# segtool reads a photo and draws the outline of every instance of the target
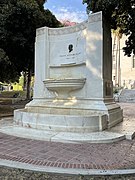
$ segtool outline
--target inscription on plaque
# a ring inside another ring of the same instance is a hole
[[[78,56],[82,53],[80,52],[78,53],[67,54],[63,54],[59,56],[60,58],[71,59],[75,59],[77,55]]]

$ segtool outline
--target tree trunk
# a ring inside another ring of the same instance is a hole
[[[117,58],[116,55],[116,40],[117,36],[116,38],[116,33],[114,33],[114,37],[113,46],[112,57],[113,57],[112,61],[114,62],[112,62],[115,66],[114,65],[115,76],[115,80],[114,78],[115,84],[114,83],[115,87],[117,82],[116,81],[117,76],[116,78],[117,74],[117,70],[116,63]]]
[[[120,37],[119,39],[119,51],[118,64],[118,84],[120,88],[121,82],[121,75],[120,62]]]
[[[31,78],[32,74],[30,68],[28,71],[27,82],[27,86],[26,99],[29,100],[31,99]]]
[[[23,82],[23,91],[26,91],[27,87],[27,72],[23,72],[24,81]]]
[[[116,84],[114,85],[119,86],[118,81],[119,76],[118,67],[118,60],[119,46],[119,38],[117,36],[117,42],[116,55]]]

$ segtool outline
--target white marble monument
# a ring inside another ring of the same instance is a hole
[[[111,33],[108,25],[102,17],[102,13],[100,11],[99,13],[91,14],[87,21],[83,22],[72,27],[52,28],[44,27],[37,29],[36,33],[35,54],[35,77],[34,96],[32,101],[26,105],[25,109],[15,110],[14,115],[14,121],[18,124],[27,127],[54,131],[55,132],[71,132],[86,133],[95,131],[102,131],[111,127],[122,121],[123,117],[121,108],[113,100],[112,87],[112,64]]]

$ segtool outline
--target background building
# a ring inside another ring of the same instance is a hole
[[[135,55],[131,55],[131,57],[129,57],[125,56],[122,48],[125,46],[125,40],[128,38],[124,35],[122,35],[122,36],[116,33],[112,33],[112,67],[112,78],[114,87],[121,87],[130,89],[134,89],[135,87]]]

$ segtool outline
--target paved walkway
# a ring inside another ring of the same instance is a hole
[[[102,170],[131,169],[135,169],[135,139],[131,140],[123,140],[118,142],[105,144],[104,143],[96,144],[85,143],[81,144],[64,143],[56,142],[52,142],[36,140],[22,138],[8,135],[0,133],[0,162],[8,162],[22,163],[24,167],[30,165],[35,167],[44,169],[47,168],[53,168],[57,169],[59,168],[68,170],[67,169],[74,171],[77,169],[84,170]],[[135,117],[135,104],[121,104],[124,109],[125,109],[124,116],[128,118]]]
[[[0,133],[0,159],[14,161],[41,166],[48,167],[72,168],[87,169],[100,169],[104,170],[109,169],[116,169],[135,168],[135,140],[130,141],[126,140],[121,141],[116,143],[106,144],[75,144],[52,142],[48,142],[35,140],[27,139],[11,136],[4,134]]]

